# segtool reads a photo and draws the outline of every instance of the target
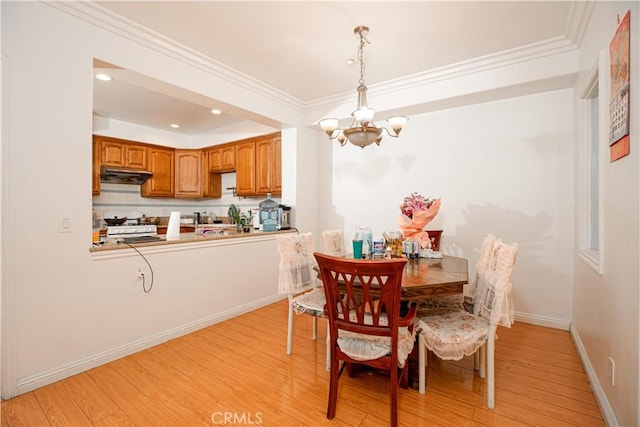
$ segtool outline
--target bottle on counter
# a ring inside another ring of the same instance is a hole
[[[278,203],[271,198],[271,193],[267,193],[267,199],[259,203],[259,212],[260,224],[262,227],[262,231],[278,231],[281,227],[280,221],[281,215],[280,211],[281,209]]]

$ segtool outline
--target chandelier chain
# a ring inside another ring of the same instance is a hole
[[[365,84],[364,77],[365,66],[364,59],[364,48],[366,43],[369,43],[365,36],[364,36],[363,32],[359,32],[360,39],[360,43],[358,51],[358,57],[360,64],[360,75],[359,84],[363,85]]]

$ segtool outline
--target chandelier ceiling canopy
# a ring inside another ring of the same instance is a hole
[[[359,26],[354,29],[354,33],[359,37],[358,58],[360,65],[360,78],[358,82],[357,93],[357,108],[352,114],[353,120],[350,126],[346,128],[339,127],[339,120],[335,118],[328,118],[322,119],[319,123],[322,128],[331,140],[336,139],[342,147],[348,142],[363,148],[374,142],[379,145],[383,137],[383,133],[387,133],[390,137],[397,137],[408,120],[406,116],[396,116],[387,118],[387,122],[391,129],[376,126],[373,120],[376,111],[368,107],[367,100],[367,89],[364,79],[364,74],[365,66],[363,54],[365,44],[370,44],[366,37],[369,31],[368,26]]]

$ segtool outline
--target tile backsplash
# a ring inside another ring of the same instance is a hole
[[[222,175],[222,197],[218,199],[195,200],[191,199],[159,198],[145,198],[140,196],[140,186],[134,185],[101,183],[101,195],[93,196],[93,210],[102,217],[111,217],[115,214],[119,216],[143,215],[150,216],[169,216],[172,211],[180,211],[182,215],[191,215],[195,212],[205,212],[210,215],[221,216],[227,216],[229,204],[236,204],[244,213],[253,208],[257,208],[259,204],[265,198],[242,198],[233,196],[233,190],[228,188],[235,186],[236,178],[235,173],[227,173]],[[280,203],[280,198],[274,197],[275,202]]]

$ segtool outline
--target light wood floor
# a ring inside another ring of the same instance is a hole
[[[325,321],[319,321],[319,340],[311,341],[311,319],[305,315],[296,316],[293,355],[285,355],[287,304],[282,301],[110,363],[3,402],[1,422],[3,426],[167,425],[362,426],[388,426],[388,381],[383,375],[365,373],[353,378],[343,375],[340,382],[336,420],[326,420],[328,376],[325,366]],[[399,424],[409,426],[603,426],[604,422],[568,332],[520,323],[511,329],[499,328],[496,349],[496,409],[488,410],[485,405],[485,381],[473,372],[471,359],[443,363],[430,355],[426,395],[421,395],[414,389],[401,389],[399,393]]]

